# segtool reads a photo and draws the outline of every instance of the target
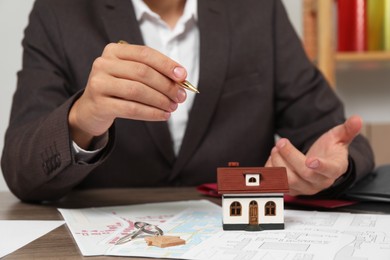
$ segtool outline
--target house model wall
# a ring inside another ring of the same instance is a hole
[[[284,193],[289,192],[286,169],[283,167],[239,167],[237,163],[229,163],[230,167],[222,167],[217,169],[218,193],[222,195],[223,230],[243,230],[254,231],[270,229],[284,229]]]

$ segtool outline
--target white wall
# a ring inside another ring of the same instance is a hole
[[[286,8],[289,15],[289,17],[294,27],[298,34],[298,35],[302,37],[303,33],[302,22],[302,0],[282,0],[282,1]]]
[[[346,115],[349,116],[356,114],[360,115],[366,123],[384,123],[388,124],[390,120],[390,61],[381,62],[338,63],[336,73],[336,92],[345,105]],[[289,14],[291,20],[301,38],[303,34],[302,25],[302,11],[301,0],[283,0]]]
[[[21,55],[22,51],[21,46],[21,41],[24,29],[27,24],[28,18],[28,13],[30,12],[33,2],[32,0],[0,0],[0,33],[1,37],[0,46],[0,85],[1,89],[0,102],[0,151],[2,151],[4,143],[4,134],[8,123],[12,97],[16,84],[16,72],[21,68]],[[1,172],[0,177],[0,190],[8,190]]]
[[[349,116],[355,114],[360,115],[366,123],[370,123],[389,124],[390,120],[390,61],[384,62],[363,62],[356,64],[343,64],[347,66],[347,68],[343,68],[343,66],[338,65],[339,68],[336,74],[336,91],[345,104],[346,114]]]

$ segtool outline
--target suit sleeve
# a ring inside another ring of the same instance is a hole
[[[37,0],[29,17],[29,24],[25,31],[23,43],[23,68],[18,74],[17,88],[14,95],[9,125],[6,134],[1,164],[3,173],[9,188],[16,196],[25,201],[32,201],[53,200],[62,197],[85,178],[99,163],[86,164],[78,164],[74,161],[71,147],[68,123],[68,112],[73,103],[81,93],[72,89],[72,77],[67,66],[66,57],[61,47],[62,40],[60,32],[57,27],[56,17],[45,2]]]
[[[303,49],[302,44],[292,27],[282,3],[279,1],[275,1],[274,23],[274,33],[275,77],[276,127],[278,135],[287,138],[299,149],[303,152],[306,152],[314,141],[325,132],[335,126],[344,122],[345,118],[343,105],[332,89],[319,71],[308,59]],[[329,197],[341,195],[347,188],[367,174],[371,172],[374,166],[373,159],[373,153],[366,139],[359,135],[351,144],[349,150],[349,159],[350,163],[349,168],[343,179],[329,189],[318,194]]]

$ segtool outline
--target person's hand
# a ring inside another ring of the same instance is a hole
[[[171,112],[175,111],[178,105],[186,99],[186,93],[176,82],[183,82],[187,75],[185,69],[179,64],[157,51],[147,47],[127,44],[117,44],[113,43],[106,46],[101,56],[94,61],[85,90],[80,98],[75,102],[70,111],[68,119],[73,140],[82,148],[87,148],[93,137],[104,134],[116,118],[151,121],[163,121],[169,119]]]
[[[271,154],[265,166],[268,167],[286,167],[287,171],[290,191],[290,195],[313,195],[329,187],[342,175],[347,171],[348,165],[348,147],[354,138],[360,131],[362,127],[362,122],[361,118],[357,116],[352,116],[345,123],[337,126],[322,135],[311,147],[305,156],[293,146],[290,141],[284,138],[277,141],[276,146],[272,149]]]

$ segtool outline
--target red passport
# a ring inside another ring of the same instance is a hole
[[[286,204],[302,206],[309,207],[318,208],[331,209],[346,206],[353,205],[359,202],[356,201],[348,200],[329,200],[317,199],[303,198],[293,197],[295,196],[284,195],[284,200]],[[222,197],[218,192],[218,188],[217,183],[208,183],[197,186],[197,190],[202,194],[213,197]]]

